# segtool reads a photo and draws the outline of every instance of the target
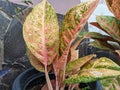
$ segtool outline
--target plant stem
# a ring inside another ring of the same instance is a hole
[[[56,75],[56,90],[60,90],[59,89],[58,77]]]
[[[49,90],[53,90],[52,84],[51,84],[50,80],[47,69],[47,65],[45,65],[45,74],[46,80],[48,87]]]

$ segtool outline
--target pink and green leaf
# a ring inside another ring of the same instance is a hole
[[[100,82],[102,86],[102,90],[119,90],[120,86],[120,76],[117,76],[119,77],[105,79],[101,80],[100,81]]]
[[[81,3],[75,7],[71,9],[66,13],[65,18],[62,24],[62,26],[60,30],[60,50],[61,56],[64,51],[65,51],[66,47],[70,46],[70,45],[72,42],[76,37],[79,32],[81,32],[82,29],[86,23],[88,19],[91,15],[93,11],[94,11],[98,4],[100,0],[90,0],[90,1],[82,3]]]
[[[88,45],[93,46],[100,49],[105,50],[114,51],[114,47],[106,42],[103,42],[99,40],[96,40],[92,42]]]
[[[91,68],[91,69],[80,71],[80,73],[75,75],[70,76],[69,78],[64,81],[66,84],[82,83],[94,82],[95,81],[104,79],[111,78],[118,76],[120,76],[120,71],[109,69],[105,69],[103,68],[99,69],[95,69]]]
[[[69,58],[67,62],[77,59],[78,59],[78,54],[79,56],[78,52],[79,54],[79,50],[77,50],[78,45],[82,42],[84,38],[83,37],[79,37],[74,41],[75,42],[71,44],[70,53],[71,57],[70,55],[70,60]]]
[[[60,30],[60,54],[61,58],[60,56],[59,61],[58,60],[56,66],[54,63],[54,68],[56,72],[57,70],[57,74],[58,72],[60,76],[61,74],[61,80],[63,81],[65,77],[65,71],[66,65],[68,58],[69,53],[71,44],[74,39],[75,39],[77,34],[80,32],[81,32],[81,31],[83,27],[86,23],[88,19],[97,6],[100,0],[90,0],[90,1],[83,3],[80,4],[69,10],[65,16],[64,20],[63,21],[62,26]]]
[[[24,24],[23,29],[24,29],[23,32],[23,36],[27,46],[31,52],[42,64],[46,65],[50,65],[53,61],[57,54],[58,56],[59,52],[58,54],[59,46],[59,30],[57,17],[55,12],[53,8],[48,2],[48,1],[43,0],[41,3],[34,7],[32,11],[27,17]]]
[[[27,54],[30,62],[32,66],[34,66],[35,69],[41,72],[42,72],[46,71],[44,69],[44,65],[32,54],[28,48],[27,49]]]
[[[118,65],[110,59],[105,57],[100,57],[102,58],[99,58],[91,60],[85,65],[84,66],[82,69],[82,70],[86,70],[92,68],[98,69],[103,68],[109,69],[116,70],[120,71],[120,66]]]
[[[66,67],[66,73],[74,72],[74,70],[78,70],[84,65],[90,61],[93,57],[95,57],[94,53],[93,55],[92,53],[91,55],[85,56],[75,60],[68,63]]]
[[[98,23],[105,31],[106,32],[112,37],[116,40],[119,41],[120,41],[120,21],[117,19],[111,16],[97,16],[96,19]]]
[[[102,58],[90,61],[90,63],[87,63],[82,70],[80,70],[79,74],[71,75],[67,80],[66,78],[65,83],[70,84],[74,83],[78,83],[82,82],[83,83],[90,82],[103,79],[108,78],[119,76],[120,76],[120,66],[115,63],[111,60],[105,57],[102,57]]]
[[[79,36],[83,36],[84,38],[88,38],[98,40],[104,41],[105,42],[110,41],[115,42],[119,42],[117,41],[111,37],[107,35],[103,35],[99,33],[95,32],[86,32],[84,33],[79,35]]]
[[[98,23],[99,22],[90,22],[90,24],[98,28],[99,29],[100,29],[105,32],[107,33],[106,30],[103,29]]]

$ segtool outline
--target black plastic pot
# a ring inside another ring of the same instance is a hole
[[[20,74],[15,80],[12,87],[12,90],[29,90],[33,87],[39,84],[39,85],[42,84],[41,86],[44,85],[46,80],[45,81],[45,77],[44,73],[42,73],[38,71],[33,68],[31,68],[27,70]],[[82,83],[81,82],[80,87],[83,88],[87,86],[88,86],[92,89],[89,90],[102,90],[101,87],[100,83],[99,82],[99,81],[95,82],[89,83],[86,84]],[[55,75],[52,73],[49,74],[50,78],[51,79],[55,79]],[[40,90],[40,88],[37,89]]]
[[[28,90],[34,86],[38,84],[44,84],[46,80],[45,79],[45,74],[34,69],[35,68],[31,68],[29,69],[28,69],[19,75],[15,80],[12,87],[12,90]],[[50,79],[54,79],[55,78],[54,74],[50,73],[50,75],[49,73]]]

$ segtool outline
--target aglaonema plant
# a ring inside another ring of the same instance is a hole
[[[90,23],[94,26],[95,26],[106,33],[107,33],[107,35],[95,32],[84,33],[83,37],[86,38],[91,38],[95,40],[89,44],[95,47],[100,49],[101,50],[109,51],[113,53],[118,57],[118,62],[117,62],[120,66],[120,9],[119,11],[120,7],[120,0],[106,0],[106,3],[109,9],[114,15],[115,16],[108,16],[104,15],[96,16],[96,21],[98,22],[94,22]],[[115,77],[117,78],[113,78],[102,80],[101,81],[103,85],[103,90],[119,90],[120,88],[120,77]]]
[[[76,48],[80,42],[85,38],[83,37],[79,37],[78,35],[82,30],[88,19],[97,6],[100,0],[90,0],[86,2],[82,3],[79,4],[68,11],[65,16],[61,27],[58,26],[58,22],[56,14],[54,9],[47,0],[43,0],[41,3],[34,7],[30,14],[27,17],[23,26],[23,36],[26,43],[27,52],[29,59],[31,63],[37,70],[45,73],[46,80],[47,84],[49,90],[64,90],[65,87],[68,86],[69,90],[75,89],[79,89],[78,84],[81,83],[94,82],[92,81],[100,80],[106,78],[114,77],[120,75],[119,66],[113,62],[109,59],[104,57],[94,60],[93,59],[96,55],[92,54],[79,58],[78,57],[78,50],[76,50]],[[51,81],[48,74],[50,70],[51,71],[54,72],[55,76],[55,81],[51,83]],[[77,38],[78,38],[76,42],[72,42]],[[55,84],[55,87],[53,87],[53,84]]]

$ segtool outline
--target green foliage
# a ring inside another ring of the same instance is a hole
[[[95,26],[106,33],[107,33],[107,35],[103,35],[99,33],[93,32],[88,32],[87,34],[87,32],[83,34],[80,34],[82,37],[87,38],[93,39],[94,41],[90,43],[90,45],[96,47],[100,49],[109,51],[116,54],[117,55],[119,60],[118,61],[120,60],[120,9],[119,11],[120,7],[120,0],[106,0],[106,3],[109,9],[115,16],[104,16],[106,15],[97,16],[96,19],[97,22],[94,22],[90,23],[94,26]],[[101,81],[103,88],[103,90],[119,90],[120,86],[120,78],[118,77],[114,77],[116,78],[110,78],[102,80]],[[114,63],[112,61],[111,64],[108,64],[108,59],[107,61],[99,63],[97,63],[98,66],[96,67],[103,67],[109,69],[115,70],[115,69],[119,71],[120,69],[118,65],[116,68],[116,64],[112,65],[112,68],[111,65],[112,64]],[[93,65],[91,64],[95,61],[91,61],[87,67],[87,69]]]
[[[116,50],[118,49],[113,47],[115,46],[112,44],[107,43],[107,41],[111,41],[116,42],[119,44],[119,40],[118,37],[120,36],[116,36],[114,35],[119,35],[119,32],[115,33],[118,28],[119,22],[115,23],[116,19],[111,17],[106,17],[104,18],[103,16],[97,17],[97,20],[102,28],[104,29],[108,29],[103,31],[107,32],[111,36],[107,36],[96,33],[84,33],[74,44],[73,42],[81,31],[90,16],[93,12],[97,6],[100,0],[90,0],[90,1],[79,4],[68,11],[66,14],[61,27],[58,27],[58,22],[56,14],[54,9],[47,0],[43,0],[41,3],[34,7],[30,14],[27,17],[23,26],[23,35],[26,45],[27,49],[27,53],[29,57],[29,59],[31,63],[36,69],[40,71],[45,72],[46,79],[48,87],[50,90],[54,90],[53,89],[52,85],[49,79],[48,73],[51,69],[55,74],[56,78],[56,90],[63,89],[66,83],[67,84],[71,84],[83,82],[83,83],[90,82],[103,79],[106,78],[116,77],[116,76],[120,75],[120,70],[119,72],[120,67],[109,59],[104,57],[100,58],[101,59],[92,60],[95,55],[94,54],[83,57],[78,59],[78,56],[76,60],[76,56],[78,55],[76,48],[81,41],[85,38],[90,38],[97,39],[92,44],[97,47],[97,46],[101,46],[100,48],[108,50]],[[111,30],[111,27],[103,26],[107,24],[111,24],[112,28]],[[113,21],[113,25],[109,22]],[[29,0],[25,1],[30,3],[30,1]],[[105,22],[102,25],[101,22]],[[100,42],[103,40],[104,43]],[[110,33],[107,31],[111,31]],[[64,86],[63,82],[65,82]]]
[[[120,20],[117,19],[117,18],[110,16],[97,16],[96,19],[98,23],[101,27],[102,29],[103,27],[103,30],[113,38],[116,40],[118,40],[120,43]]]
[[[83,66],[84,67],[80,70],[78,71],[80,72],[74,75],[68,76],[70,77],[66,79],[65,82],[65,83],[69,84],[78,83],[83,82],[81,83],[87,82],[85,83],[90,82],[92,82],[98,80],[109,78],[115,77],[120,75],[120,66],[115,63],[111,60],[105,57],[101,57],[101,58],[94,60],[90,61],[90,64],[88,61],[88,64]]]
[[[101,80],[100,81],[102,85],[103,89],[104,90],[119,90],[120,88],[120,76],[117,76],[119,77],[105,79]]]
[[[76,60],[70,61],[72,62],[67,63],[66,72],[66,73],[71,72],[72,72],[79,69],[84,65],[90,61],[95,55],[93,54],[89,55],[78,59]]]

